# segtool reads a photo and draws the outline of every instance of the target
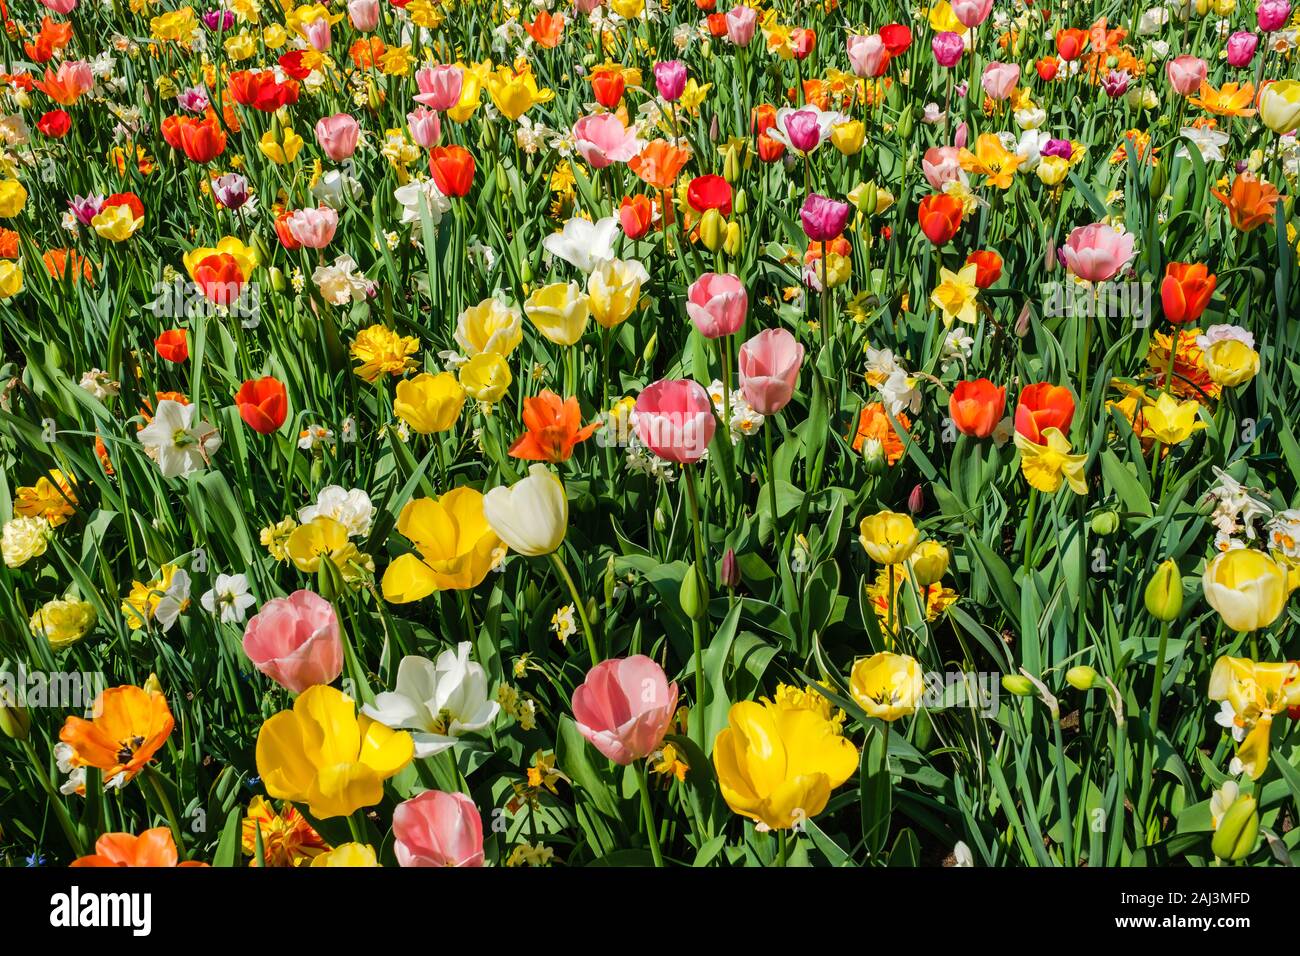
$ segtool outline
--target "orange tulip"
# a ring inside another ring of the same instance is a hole
[[[1234,227],[1246,233],[1273,221],[1275,209],[1280,194],[1274,185],[1259,179],[1249,172],[1244,172],[1235,179],[1227,196],[1219,190],[1211,190],[1212,195],[1228,208],[1230,219]]]
[[[1056,428],[1063,434],[1069,431],[1075,409],[1074,397],[1067,388],[1042,382],[1026,386],[1020,394],[1015,416],[1015,430],[1034,444],[1042,445],[1046,443],[1042,433],[1045,429]]]
[[[90,720],[69,716],[59,734],[59,740],[73,747],[72,766],[98,767],[106,784],[124,774],[121,782],[128,782],[145,767],[165,742],[174,727],[174,720],[163,695],[130,684],[104,690],[96,698],[93,711],[97,716]]]
[[[560,43],[563,33],[565,22],[563,15],[552,15],[543,9],[537,15],[533,22],[524,24],[524,29],[538,46],[548,49],[555,48]]]
[[[470,191],[475,173],[475,161],[473,155],[466,149],[457,144],[443,147],[434,147],[430,152],[430,168],[436,186],[446,197],[463,197]]]
[[[70,249],[56,248],[45,251],[42,260],[48,273],[53,279],[60,281],[69,275],[69,267],[73,281],[85,280],[88,284],[93,284],[93,267],[89,259]]]
[[[621,67],[598,67],[589,75],[596,101],[607,109],[615,109],[621,100],[625,91],[626,81]]]
[[[169,868],[178,866],[189,867],[207,867],[206,863],[194,861],[179,862],[179,855],[171,833],[166,827],[159,827],[144,831],[139,837],[128,833],[105,833],[96,841],[94,854],[81,857],[70,863],[74,867],[140,867]]]
[[[690,157],[690,151],[672,145],[662,139],[656,139],[647,145],[638,155],[633,157],[628,164],[632,171],[651,187],[661,190],[669,189]]]
[[[958,382],[951,395],[949,406],[950,417],[957,430],[963,434],[983,439],[990,436],[1001,419],[1005,406],[1006,386],[995,386],[987,377],[975,380]]]
[[[538,397],[524,399],[523,421],[527,431],[510,446],[508,453],[513,457],[534,461],[562,462],[570,458],[576,444],[588,439],[601,423],[581,424],[581,413],[577,399],[573,397],[563,400],[551,390],[543,390]]]
[[[1090,39],[1089,31],[1075,28],[1058,30],[1056,34],[1056,44],[1057,52],[1064,61],[1071,61],[1078,58],[1084,51]]]
[[[962,224],[963,208],[961,201],[955,197],[945,193],[937,193],[927,196],[921,200],[918,211],[918,220],[923,232],[932,243],[941,246],[950,241]]]
[[[1211,298],[1216,286],[1216,276],[1209,274],[1206,265],[1171,262],[1167,265],[1160,291],[1164,314],[1171,323],[1180,324],[1197,321],[1201,317]]]

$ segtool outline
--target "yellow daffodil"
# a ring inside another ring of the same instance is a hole
[[[290,534],[285,546],[289,558],[299,570],[312,574],[319,570],[322,560],[329,560],[346,582],[357,582],[364,578],[366,571],[373,571],[373,559],[360,551],[349,539],[347,529],[341,522],[321,514],[311,521],[299,526]]]
[[[420,498],[408,502],[399,516],[396,529],[414,545],[419,554],[402,554],[390,564],[382,579],[383,597],[393,603],[407,603],[419,600],[438,590],[448,589],[463,590],[477,587],[496,561],[501,542],[489,525],[483,512],[483,495],[475,489],[462,486],[436,499]]]
[[[1253,779],[1258,779],[1266,770],[1269,758],[1271,725],[1273,716],[1291,707],[1300,706],[1300,666],[1294,662],[1276,663],[1255,662],[1249,659],[1222,656],[1216,662],[1211,675],[1207,692],[1210,700],[1226,702],[1231,709],[1233,725],[1246,731],[1237,751],[1233,772],[1245,772]]]
[[[1060,430],[1050,426],[1041,433],[1046,442],[1042,445],[1035,444],[1017,431],[1014,435],[1014,442],[1021,455],[1020,465],[1022,473],[1031,487],[1048,494],[1052,494],[1059,490],[1064,480],[1075,494],[1084,495],[1088,492],[1083,472],[1087,455],[1071,454],[1071,445]]]
[[[851,673],[850,690],[854,699],[863,709],[868,716],[891,722],[915,712],[921,700],[923,689],[922,671],[918,662],[913,657],[887,652],[881,652],[856,662]]]
[[[931,296],[931,303],[940,310],[945,328],[950,327],[955,319],[973,325],[978,319],[978,287],[975,282],[978,271],[975,263],[964,265],[957,273],[941,267],[940,283]]]
[[[13,509],[16,514],[28,517],[43,517],[54,527],[58,527],[76,512],[77,498],[74,479],[58,469],[53,469],[48,476],[42,476],[31,486],[20,487],[16,490]]]
[[[290,710],[281,711],[264,722],[257,737],[256,765],[267,793],[275,798],[306,804],[312,816],[321,819],[349,815],[363,807],[377,805],[383,798],[383,783],[408,765],[413,758],[413,738],[404,731],[392,730],[364,715],[357,715],[352,699],[333,687],[318,684],[300,694]]]
[[[424,373],[398,383],[393,408],[394,413],[414,430],[422,434],[438,433],[450,429],[458,419],[465,400],[465,391],[458,382],[455,373],[443,372],[436,375]]]
[[[1201,407],[1195,400],[1179,401],[1167,392],[1162,392],[1154,403],[1147,404],[1142,410],[1144,425],[1141,437],[1155,439],[1166,445],[1177,445],[1188,439],[1193,433],[1207,426],[1196,417]]]

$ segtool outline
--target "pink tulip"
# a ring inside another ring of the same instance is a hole
[[[837,238],[843,231],[847,223],[851,210],[850,204],[834,200],[814,193],[806,197],[800,209],[800,216],[805,235],[814,242],[824,242]]]
[[[803,347],[790,332],[782,328],[766,329],[745,342],[739,350],[738,364],[741,389],[750,405],[764,416],[776,414],[791,400],[805,352]]]
[[[954,132],[954,145],[959,151],[967,146],[969,134],[969,128],[966,122],[963,121],[959,123]]]
[[[748,299],[746,289],[738,277],[728,274],[705,273],[692,283],[687,292],[686,310],[699,332],[706,337],[712,339],[735,333],[742,325],[747,314]]]
[[[416,72],[417,85],[420,91],[414,98],[415,102],[435,110],[445,111],[455,106],[460,98],[463,81],[462,68],[452,65],[440,65],[421,69]]]
[[[955,0],[951,5],[955,18],[969,29],[973,29],[981,25],[988,17],[992,11],[993,0]]]
[[[824,113],[814,106],[797,109],[783,108],[778,111],[776,129],[783,134],[791,147],[801,153],[810,153],[819,147],[823,141],[829,137],[831,126],[838,114]]]
[[[331,161],[341,162],[350,158],[355,152],[360,132],[359,124],[351,115],[343,113],[321,118],[316,124],[315,131],[317,141],[322,150]]]
[[[932,51],[939,65],[946,68],[954,67],[960,61],[965,49],[964,42],[958,33],[947,31],[936,33],[932,40]]]
[[[681,464],[693,463],[703,456],[713,437],[716,425],[712,403],[706,390],[693,380],[665,380],[650,383],[639,395],[634,407],[634,425],[639,440],[660,458]]]
[[[484,865],[482,817],[470,797],[460,792],[451,793],[434,790],[427,790],[396,806],[393,816],[394,851],[401,867],[480,867]]]
[[[378,0],[349,0],[347,7],[350,21],[355,29],[363,33],[373,32],[377,27],[380,14],[380,5]]]
[[[855,75],[864,78],[873,78],[882,76],[886,72],[890,56],[880,35],[873,34],[868,36],[850,35],[847,40],[847,51],[852,70]]]
[[[1255,54],[1258,43],[1258,36],[1254,33],[1243,31],[1237,31],[1229,36],[1226,45],[1226,57],[1228,64],[1238,69],[1249,65]]]
[[[286,218],[286,224],[293,238],[303,246],[314,249],[323,249],[329,244],[335,233],[338,223],[338,216],[336,210],[323,206],[316,208],[305,208],[297,210]]]
[[[603,0],[575,0],[574,5],[578,12],[585,16],[591,14],[596,9],[602,5]]]
[[[959,159],[959,150],[956,146],[930,147],[922,157],[922,170],[927,181],[933,190],[942,191],[945,183],[961,181],[962,175]]]
[[[331,45],[331,23],[323,17],[319,17],[303,27],[303,32],[310,46],[318,52],[323,52],[329,49]]]
[[[981,84],[986,94],[994,100],[999,101],[1007,99],[1015,89],[1021,74],[1021,67],[1017,64],[1006,64],[998,62],[991,62],[985,69],[981,78]]]
[[[1188,96],[1198,91],[1207,74],[1207,63],[1202,59],[1188,55],[1180,55],[1167,63],[1167,76],[1172,86],[1180,95]]]
[[[621,119],[614,113],[602,113],[582,117],[575,122],[573,129],[575,147],[589,165],[596,169],[605,168],[616,162],[626,163],[641,151],[642,145],[633,131],[625,127]]]
[[[735,45],[743,47],[748,45],[755,35],[758,15],[755,9],[742,5],[737,5],[727,12],[725,16],[728,40]]]
[[[581,734],[602,754],[619,765],[626,766],[635,760],[645,758],[658,749],[676,710],[678,695],[676,682],[669,684],[662,667],[644,654],[630,657],[603,661],[588,672],[582,685],[575,690],[572,701],[574,719]]]
[[[341,675],[343,661],[343,649],[338,619],[331,603],[311,591],[299,590],[287,597],[270,600],[248,621],[242,641],[243,650],[257,670],[294,693],[301,693],[312,686],[331,683]]]
[[[40,0],[43,6],[55,13],[66,15],[72,12],[78,6],[78,0]]]
[[[1291,13],[1290,3],[1286,0],[1260,0],[1256,8],[1257,23],[1260,29],[1266,33],[1277,31],[1286,25]]]
[[[1121,233],[1103,222],[1073,229],[1060,251],[1068,270],[1077,277],[1092,282],[1101,282],[1113,278],[1123,269],[1134,255],[1134,235],[1126,233]]]
[[[441,134],[441,124],[438,112],[422,106],[407,114],[408,125],[413,141],[422,148],[429,149],[439,142]]]
[[[661,97],[668,102],[675,102],[683,93],[687,79],[687,68],[681,60],[673,60],[654,64],[653,68],[655,77],[656,87]]]

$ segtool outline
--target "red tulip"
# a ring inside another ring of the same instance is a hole
[[[957,430],[963,434],[983,439],[989,437],[1002,417],[1005,408],[1006,386],[996,386],[985,377],[975,380],[958,382],[951,395],[949,406],[950,417]]]
[[[162,332],[155,341],[155,347],[158,355],[165,360],[177,364],[185,362],[189,356],[187,341],[187,332],[183,329],[175,329]]]
[[[1068,431],[1075,411],[1074,398],[1067,388],[1043,382],[1026,386],[1020,394],[1015,416],[1015,430],[1035,444],[1044,444],[1042,430],[1053,427],[1064,433]]]
[[[996,251],[986,250],[979,250],[970,254],[966,260],[966,264],[976,264],[977,271],[975,283],[978,288],[986,289],[993,285],[1002,274],[1003,262],[1001,257]]]
[[[690,183],[688,189],[688,201],[692,209],[701,214],[711,209],[715,209],[725,218],[730,217],[732,212],[732,188],[722,176],[711,174],[694,178]]]
[[[55,138],[61,138],[69,132],[71,124],[71,117],[66,111],[59,109],[44,113],[37,122],[37,128],[42,134]]]
[[[436,186],[443,195],[450,197],[463,197],[469,192],[474,178],[475,170],[475,161],[473,155],[463,147],[456,145],[434,147],[430,152],[430,168]]]
[[[273,377],[269,376],[243,382],[234,399],[241,417],[249,427],[260,434],[272,434],[282,426],[287,416],[287,394],[284,384]]]
[[[1203,314],[1212,296],[1217,284],[1216,276],[1208,273],[1207,265],[1170,262],[1167,266],[1160,290],[1164,314],[1170,323],[1181,324],[1197,321]]]
[[[221,253],[205,257],[195,266],[193,276],[195,283],[209,300],[218,305],[229,306],[237,299],[245,278],[242,274],[235,258],[229,254]]]
[[[925,197],[919,204],[918,219],[923,232],[934,245],[941,246],[951,240],[961,226],[963,210],[962,202],[954,197],[945,193],[936,193]]]

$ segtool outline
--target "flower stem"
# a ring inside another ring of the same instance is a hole
[[[655,867],[660,868],[664,866],[660,847],[657,827],[651,802],[648,781],[648,760],[636,770],[636,776],[641,797],[642,809],[652,856]]]
[[[585,604],[558,550],[551,553],[550,557],[558,573],[567,585],[583,628],[593,668],[600,663],[601,658],[599,654],[592,629],[588,619]]]

